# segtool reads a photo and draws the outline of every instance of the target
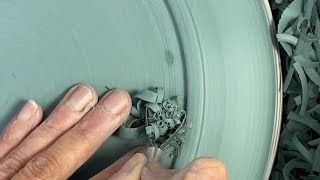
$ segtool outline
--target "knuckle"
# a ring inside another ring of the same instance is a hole
[[[190,171],[186,173],[183,179],[185,180],[189,180],[200,179],[200,173],[199,173],[196,171]]]
[[[73,126],[84,114],[84,112],[78,112],[73,109],[70,105],[68,105],[67,101],[64,101],[57,106],[45,121],[45,122],[40,125],[46,130],[51,130],[54,132],[59,132],[66,127],[68,127],[72,124]]]
[[[128,109],[119,114],[114,114],[106,107],[101,105],[97,107],[96,111],[98,115],[97,117],[98,117],[105,120],[106,121],[110,122],[112,126],[117,126],[123,123],[124,119],[124,115],[125,117],[127,113],[128,115]]]
[[[9,134],[8,129],[7,127],[1,135],[0,138],[0,143],[4,145],[11,145],[12,143],[12,133],[10,133]]]
[[[186,173],[186,179],[194,179],[195,177],[199,178],[200,176],[203,180],[203,178],[216,179],[223,179],[223,180],[227,179],[227,174],[226,169],[223,163],[220,161],[216,159],[210,158],[199,158],[195,160],[194,160],[190,167],[189,172]]]
[[[52,122],[59,123],[65,122],[62,120],[64,119],[68,119],[73,118],[79,116],[79,113],[75,112],[70,106],[65,103],[64,103],[57,106],[49,117],[50,118],[52,118]]]
[[[96,134],[97,135],[101,133],[106,133],[98,131],[102,126],[106,126],[106,124],[110,125],[110,127],[114,127],[117,126],[116,120],[118,117],[118,115],[113,115],[108,113],[110,112],[106,112],[101,108],[97,107],[93,112],[89,114],[76,125],[76,128],[74,132],[79,137],[83,139],[90,140],[92,140],[92,138],[96,138]]]
[[[24,169],[23,168],[21,172],[25,177],[29,177],[31,179],[36,178],[43,179],[41,178],[55,177],[53,176],[59,172],[60,172],[60,167],[57,160],[56,160],[55,156],[52,156],[48,154],[43,153],[38,155],[30,161]]]
[[[44,134],[54,134],[59,132],[59,127],[56,127],[56,125],[51,125],[53,124],[49,123],[45,122],[47,123],[42,123],[40,126],[39,131],[45,132],[47,133],[41,133]]]
[[[195,162],[191,163],[196,167],[201,167],[206,166],[213,167],[224,168],[224,166],[223,162],[222,162],[219,160],[213,158],[209,158],[204,157],[200,158],[199,158],[193,161]]]
[[[54,134],[58,134],[67,127],[68,127],[70,123],[73,119],[77,119],[76,116],[78,116],[74,113],[65,109],[63,106],[58,106],[50,115],[40,126],[41,130]]]
[[[95,135],[99,132],[97,132],[93,129],[89,128],[85,128],[81,126],[87,126],[86,124],[91,122],[82,122],[75,127],[77,127],[74,131],[70,131],[70,132],[72,136],[75,140],[80,139],[83,145],[84,144],[90,144],[88,143],[97,137]]]
[[[17,126],[17,122],[18,121],[14,120],[10,122],[9,123],[5,129],[4,130],[0,137],[0,142],[6,145],[10,145],[13,144],[19,140],[19,138],[17,138],[17,129],[18,131]]]
[[[209,158],[197,158],[199,159],[195,159],[191,164],[191,168],[190,169],[192,170],[196,170],[201,168],[205,166],[207,166],[209,160],[207,159]]]
[[[68,101],[65,101],[65,102],[57,106],[55,110],[54,109],[55,114],[56,112],[57,118],[61,118],[67,116],[71,116],[75,113],[77,112],[75,111],[74,111],[68,103]]]
[[[19,153],[18,151],[14,153],[5,158],[0,164],[0,172],[2,175],[11,176],[15,174],[18,171],[24,166],[26,157],[25,156],[23,153]]]

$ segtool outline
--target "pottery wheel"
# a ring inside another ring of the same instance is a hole
[[[0,2],[0,130],[8,122],[13,113],[17,112],[23,102],[31,98],[39,103],[48,114],[68,88],[80,82],[91,84],[101,96],[108,88],[119,87],[133,93],[140,90],[158,86],[164,87],[167,97],[181,95],[186,97],[188,118],[192,124],[187,136],[188,141],[183,144],[180,155],[175,164],[176,167],[182,167],[196,157],[203,156],[214,156],[224,161],[228,170],[230,179],[260,179],[264,176],[272,140],[275,117],[276,97],[278,77],[275,67],[273,47],[267,22],[262,3],[255,0],[250,0],[245,3],[237,0],[227,1],[202,1],[188,0],[174,1],[120,0],[103,1],[97,0],[85,1],[73,0],[65,1],[61,0],[51,1],[36,0],[22,1],[13,0]],[[144,143],[139,140],[128,140],[112,135],[99,150],[74,176],[82,178],[94,174],[131,149]]]

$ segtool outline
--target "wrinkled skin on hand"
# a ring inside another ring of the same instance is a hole
[[[69,91],[47,118],[42,121],[42,109],[37,103],[31,100],[27,102],[17,114],[12,119],[2,133],[0,139],[0,179],[66,179],[72,175],[101,145],[104,141],[108,139],[125,120],[130,113],[131,105],[131,99],[129,95],[126,91],[118,89],[114,89],[105,94],[99,101],[95,91],[92,87],[83,84],[79,84],[70,89]],[[159,164],[155,162],[147,162],[145,154],[145,148],[137,148],[128,153],[113,164],[92,178],[93,179],[113,179],[118,180],[133,179],[208,179],[227,180],[226,171],[223,164],[219,161],[212,158],[200,158],[195,160],[181,170],[169,170],[165,169]]]

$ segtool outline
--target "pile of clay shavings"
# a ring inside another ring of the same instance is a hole
[[[118,136],[125,138],[141,138],[141,136],[146,136],[148,140],[149,146],[157,147],[163,150],[173,159],[179,155],[179,150],[181,143],[185,140],[184,136],[186,131],[186,113],[184,109],[184,96],[176,96],[169,99],[164,99],[164,88],[158,87],[152,90],[143,90],[139,92],[135,95],[133,99],[133,103],[130,115],[125,123],[119,128],[118,132]]]
[[[270,179],[273,180],[283,179],[287,180],[292,179],[320,179],[319,175],[320,167],[320,100],[319,96],[320,78],[320,68],[319,64],[320,56],[320,23],[319,19],[320,5],[320,0],[271,0],[271,5],[277,26],[277,37],[281,47],[282,68],[284,77],[284,82],[283,86],[284,96],[283,123],[277,155]]]

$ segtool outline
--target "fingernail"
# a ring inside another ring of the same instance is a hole
[[[34,102],[36,101],[30,100],[23,106],[23,107],[18,114],[17,119],[20,120],[25,121],[30,119],[36,112],[38,108],[38,105]]]
[[[88,87],[81,85],[79,85],[70,96],[67,100],[66,102],[76,111],[80,112],[84,110],[92,100],[93,98],[92,92],[91,91]]]
[[[121,90],[117,89],[115,89],[110,92],[102,103],[103,108],[110,112],[111,113],[115,115],[122,113],[124,111],[128,104],[128,100],[125,92]]]
[[[120,171],[123,173],[127,173],[131,172],[134,168],[142,162],[142,159],[144,155],[140,153],[136,153],[138,154],[135,154],[132,158],[128,160],[126,164],[122,167]]]

